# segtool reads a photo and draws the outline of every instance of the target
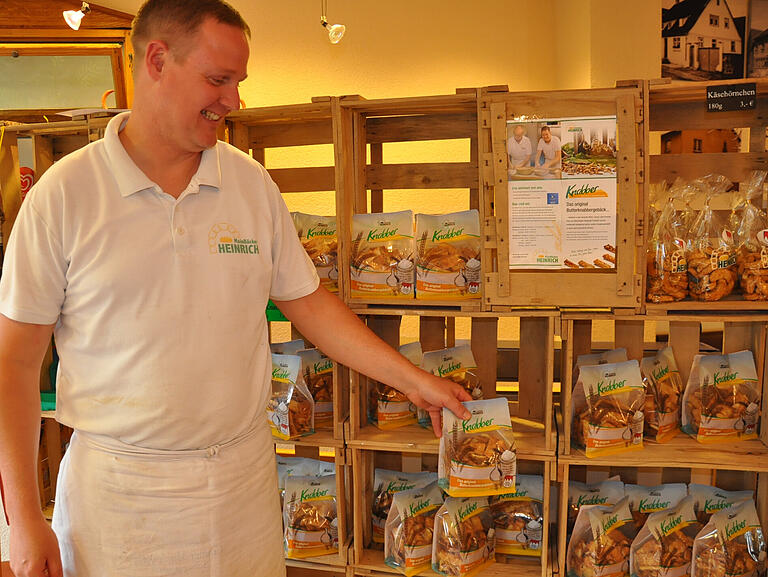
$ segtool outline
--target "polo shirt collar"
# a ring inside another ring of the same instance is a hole
[[[127,121],[130,115],[130,111],[116,115],[111,119],[105,130],[104,141],[106,152],[121,195],[125,197],[144,190],[155,188],[157,185],[139,168],[128,154],[119,138],[119,132]],[[198,169],[190,182],[202,186],[206,186],[216,190],[220,190],[221,182],[221,175],[218,150],[219,144],[203,151]],[[193,191],[197,192],[196,186]]]

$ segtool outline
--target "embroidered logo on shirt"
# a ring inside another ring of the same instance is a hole
[[[242,237],[236,227],[228,223],[217,223],[211,228],[208,236],[209,252],[213,254],[249,254],[254,255],[259,254],[258,241],[254,239],[246,238]]]

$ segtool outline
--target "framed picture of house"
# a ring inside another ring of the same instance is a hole
[[[662,20],[661,24],[662,48],[662,75],[676,80],[690,81],[741,78],[745,75],[745,47],[747,19],[750,0],[662,0]]]
[[[749,77],[768,77],[768,0],[751,0],[749,25],[750,29],[747,56]]]

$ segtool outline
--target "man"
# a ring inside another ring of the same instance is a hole
[[[560,138],[551,134],[551,130],[549,126],[543,126],[541,129],[541,137],[538,143],[537,150],[536,165],[540,165],[542,157],[544,156],[543,167],[551,170],[560,168],[562,155]]]
[[[261,165],[215,138],[225,115],[239,106],[238,84],[246,77],[249,29],[236,11],[219,0],[150,0],[138,12],[132,34],[135,51],[135,99],[133,111],[113,118],[102,139],[61,160],[45,174],[25,202],[11,236],[0,292],[0,465],[11,532],[11,566],[17,577],[279,576],[284,574],[274,454],[264,412],[271,386],[265,307],[270,296],[302,334],[338,361],[398,388],[437,420],[442,406],[469,417],[459,401],[470,397],[459,387],[419,370],[373,335],[338,299],[320,287],[314,268],[302,249],[279,192]],[[41,515],[35,482],[39,419],[38,375],[42,358],[54,331],[60,356],[57,419],[76,429],[60,470],[52,532]],[[224,250],[238,242],[248,250]]]
[[[533,152],[531,141],[525,134],[525,128],[519,124],[514,126],[513,131],[513,136],[508,139],[507,144],[507,150],[509,157],[509,168],[514,169],[525,166],[529,166]]]

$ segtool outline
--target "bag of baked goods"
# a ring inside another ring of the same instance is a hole
[[[415,489],[422,489],[437,481],[436,473],[427,471],[422,472],[409,473],[376,468],[374,472],[374,487],[372,505],[372,543],[384,544],[385,525],[393,500],[394,495],[400,492]]]
[[[645,421],[644,434],[645,439],[650,439],[660,443],[668,442],[677,435],[679,430],[682,401],[684,386],[675,359],[673,349],[669,347],[665,347],[652,357],[646,357],[642,359],[640,366],[646,393],[644,408]]]
[[[283,510],[285,554],[287,558],[299,559],[335,553],[338,551],[338,532],[336,482],[335,475],[319,476],[288,476],[285,482],[285,502]]]
[[[600,365],[614,363],[623,362],[628,360],[626,348],[622,348],[624,347],[595,353],[582,354],[577,356],[575,366],[572,377],[573,382],[578,382],[579,373],[581,366]],[[582,404],[586,403],[582,390],[581,398]],[[575,393],[575,385],[574,390]]]
[[[649,203],[649,207],[648,230],[653,231],[664,207],[668,201],[670,196],[669,184],[665,181],[655,183],[651,183],[649,187],[649,193],[648,197]]]
[[[687,246],[686,242],[687,230],[674,205],[676,197],[671,195],[661,212],[653,230],[647,253],[647,301],[655,303],[678,301],[684,299],[688,294],[688,279],[686,253]]]
[[[766,177],[766,171],[754,171],[746,184],[740,190],[740,194],[745,198],[745,206],[736,236],[738,244],[737,255],[737,268],[739,276],[739,280],[743,295],[746,300],[768,300],[768,218],[764,212],[752,203],[761,200],[763,187]]]
[[[480,297],[481,272],[481,258],[480,225],[478,211],[475,209],[443,215],[416,214],[417,273],[416,299],[446,299],[450,300]]]
[[[295,355],[300,351],[306,349],[305,343],[301,338],[289,341],[269,344],[271,353],[290,355]]]
[[[455,577],[472,577],[495,562],[495,531],[493,527],[493,519],[487,497],[472,497],[458,498],[448,497],[435,516],[434,535],[432,554],[432,570],[440,574]]]
[[[727,442],[756,438],[761,398],[761,391],[753,355],[750,350],[722,355],[695,355],[683,400],[682,429],[702,443]]]
[[[587,457],[592,457],[643,448],[643,436],[645,392],[638,362],[634,360],[624,362],[581,367],[573,398],[583,394],[586,400],[585,407],[577,407],[574,400],[573,437],[576,443],[585,447]]]
[[[638,530],[642,528],[650,514],[677,506],[688,494],[686,483],[671,483],[652,487],[632,484],[625,484],[625,494],[629,499],[629,506]]]
[[[630,576],[635,577],[687,577],[690,573],[690,567],[694,540],[702,527],[695,516],[691,497],[686,497],[672,508],[652,513],[632,543],[630,551]]]
[[[440,487],[453,497],[498,495],[515,491],[516,463],[516,448],[507,400],[500,397],[488,400],[470,401],[462,403],[471,414],[468,420],[461,419],[444,407],[442,411],[443,428],[439,446],[438,474]]]
[[[567,518],[569,531],[571,530],[575,522],[581,507],[586,506],[598,505],[603,506],[612,506],[619,502],[625,495],[624,484],[617,475],[616,476],[600,482],[588,484],[577,481],[569,481],[568,494],[568,513]]]
[[[312,262],[315,266],[322,285],[331,292],[338,292],[337,246],[338,248],[336,216],[322,216],[306,214],[299,212],[292,213],[295,227],[301,242]]]
[[[369,420],[380,429],[391,429],[417,423],[417,408],[407,397],[404,393],[390,386],[371,380],[369,384]],[[421,343],[417,341],[399,346],[399,352],[416,366],[422,365],[422,354]]]
[[[591,577],[596,576],[629,577],[629,565],[630,545],[638,533],[628,506],[628,501],[625,497],[612,507],[602,506],[583,507],[579,513],[567,548],[566,565],[568,577]]]
[[[281,510],[284,504],[285,486],[285,481],[287,477],[296,476],[322,476],[335,474],[335,464],[332,462],[328,462],[315,459],[298,457],[288,457],[277,455],[278,487],[280,493],[281,505]]]
[[[489,497],[489,501],[494,520],[496,539],[496,553],[505,554],[531,556],[541,556],[541,547],[543,536],[543,525],[544,481],[542,477],[534,475],[517,475],[515,492]]]
[[[297,355],[282,355],[272,353],[272,367],[271,396],[267,406],[267,417],[274,437],[284,440],[297,438],[314,432],[314,403],[301,374],[301,358]]]
[[[713,514],[709,521],[696,537],[693,545],[691,577],[758,577],[765,574],[766,566],[766,545],[764,536],[754,503],[750,500]]]
[[[727,191],[731,184],[725,177],[711,175],[695,181],[705,193],[705,203],[690,231],[690,247],[687,259],[689,282],[689,294],[693,299],[707,301],[717,301],[730,294],[734,289],[737,275],[736,260],[736,248],[732,231],[728,229],[722,217],[711,208],[711,202],[714,197]]]
[[[483,395],[480,380],[477,374],[477,365],[470,345],[466,344],[445,349],[425,352],[422,361],[422,367],[425,371],[433,373],[437,376],[449,379],[459,384],[476,400],[481,399]]]
[[[385,534],[385,562],[389,566],[408,576],[416,575],[429,569],[431,565],[435,518],[436,513],[444,501],[442,492],[434,482],[426,487],[404,491],[395,494],[386,523]]]
[[[354,214],[352,226],[351,266],[351,293],[354,298],[414,299],[415,268],[414,263],[414,223],[412,210],[391,213]]]
[[[716,513],[724,509],[729,508],[745,500],[751,500],[755,497],[751,490],[731,491],[726,491],[716,487],[708,485],[690,483],[689,488],[689,494],[693,500],[693,504],[697,517],[702,524],[708,523],[711,516]]]
[[[314,424],[316,430],[333,428],[333,400],[334,378],[334,361],[327,357],[319,349],[306,349],[298,352],[302,362],[302,372],[304,381],[314,401]]]

